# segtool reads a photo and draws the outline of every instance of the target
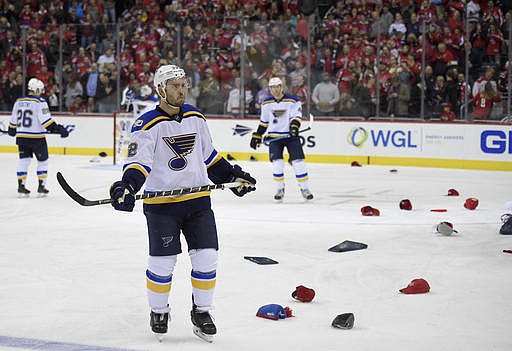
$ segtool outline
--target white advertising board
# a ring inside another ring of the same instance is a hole
[[[431,123],[423,122],[412,123],[365,121],[315,121],[311,130],[300,135],[307,157],[314,162],[343,162],[341,157],[365,157],[376,160],[380,158],[391,164],[397,160],[411,160],[410,164],[427,159],[485,162],[493,162],[500,166],[488,168],[512,170],[512,125],[498,124]],[[113,143],[113,120],[111,115],[94,115],[78,116],[56,115],[57,122],[66,126],[71,132],[69,138],[63,139],[56,135],[48,136],[48,144],[52,147],[64,147],[68,153],[87,154],[87,148],[92,156],[99,149],[106,149],[111,155]],[[209,118],[208,122],[215,145],[220,152],[236,154],[239,159],[248,159],[250,155],[267,154],[267,147],[263,145],[256,151],[249,147],[251,135],[257,128],[259,121],[255,119],[217,119]],[[3,134],[0,138],[0,152],[13,151],[2,146],[15,146],[14,139]],[[0,114],[0,128],[6,131],[10,116]],[[487,168],[482,164],[474,166],[464,163],[470,168]]]

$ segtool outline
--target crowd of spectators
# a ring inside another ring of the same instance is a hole
[[[152,86],[153,73],[160,64],[179,64],[187,70],[192,83],[187,99],[209,114],[240,114],[241,82],[245,83],[245,113],[258,114],[261,103],[269,94],[266,83],[271,76],[280,76],[286,83],[287,91],[296,95],[318,116],[363,116],[416,117],[420,115],[421,97],[424,96],[425,118],[441,118],[446,121],[460,118],[464,101],[469,101],[473,117],[480,119],[493,118],[493,113],[499,115],[500,97],[511,90],[508,84],[508,41],[512,24],[512,6],[509,1],[399,0],[367,0],[317,1],[318,6],[311,29],[311,52],[307,52],[308,18],[300,12],[300,1],[225,0],[165,1],[146,0],[118,1],[99,0],[49,1],[28,0],[18,1],[0,0],[0,110],[10,110],[16,98],[22,94],[24,78],[37,77],[45,83],[47,99],[52,110],[110,113],[118,108],[124,91],[131,90],[136,94],[142,85]],[[22,56],[25,49],[27,74],[23,74]],[[466,17],[469,23],[469,34],[465,32]],[[310,64],[311,77],[306,76]],[[470,54],[466,61],[466,46]]]

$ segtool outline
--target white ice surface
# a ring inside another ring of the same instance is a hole
[[[146,226],[140,202],[133,213],[116,212],[109,206],[82,207],[72,201],[60,188],[55,178],[56,171],[61,171],[72,186],[89,199],[107,198],[109,185],[121,176],[120,169],[109,165],[109,158],[91,164],[91,157],[71,156],[51,156],[48,198],[17,199],[16,190],[16,154],[0,154],[0,184],[0,349],[52,349],[50,342],[60,342],[58,350],[83,350],[80,345],[89,345],[91,350],[104,350],[108,347],[141,350],[318,350],[469,351],[512,350],[512,255],[501,251],[512,248],[512,237],[498,235],[504,202],[512,200],[512,177],[510,172],[456,170],[401,167],[331,165],[309,164],[311,187],[316,199],[307,204],[301,198],[290,167],[286,169],[287,188],[284,203],[274,204],[271,165],[265,162],[239,162],[258,179],[258,190],[240,199],[228,191],[213,191],[212,198],[220,240],[220,255],[214,313],[219,332],[213,344],[208,344],[193,335],[189,314],[191,304],[190,265],[186,254],[180,254],[174,276],[170,304],[172,309],[168,335],[161,344],[150,332],[145,287],[147,245]],[[276,322],[255,317],[258,306],[274,303],[293,308],[295,317]],[[419,276],[430,282],[431,292],[423,295],[403,295],[397,291]],[[365,242],[369,249],[344,253],[327,252],[328,248],[345,240]],[[336,315],[345,312],[355,313],[355,327],[351,330],[334,329],[329,325]],[[315,289],[316,296],[312,303],[295,302],[289,294],[300,284]],[[460,234],[447,237],[432,234],[432,225],[445,220],[452,222]],[[279,261],[278,265],[260,266],[243,259],[244,255],[267,256]],[[381,217],[362,217],[360,207],[370,205],[381,210]],[[477,197],[481,204],[474,212],[463,208],[466,197]],[[35,160],[29,171],[28,189],[36,190]],[[406,197],[412,201],[413,212],[401,211],[397,204]],[[450,187],[459,190],[460,197],[444,197]],[[447,208],[447,213],[429,212],[433,208]]]

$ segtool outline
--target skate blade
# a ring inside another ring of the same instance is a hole
[[[38,193],[38,196],[36,197],[40,198],[44,198],[48,196],[48,194],[42,193]]]
[[[18,194],[18,198],[29,198],[29,194],[19,193]]]
[[[153,333],[156,339],[160,342],[162,342],[164,338],[164,335],[166,334],[158,333]]]
[[[194,334],[203,340],[209,343],[212,343],[213,341],[213,335],[208,335],[201,332],[199,328],[194,326],[193,329]]]

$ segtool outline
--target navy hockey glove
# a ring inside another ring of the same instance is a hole
[[[110,198],[113,200],[112,205],[116,210],[129,212],[133,211],[135,203],[135,193],[130,185],[126,184],[122,181],[116,181],[111,185],[110,190]]]
[[[252,136],[250,143],[250,147],[256,150],[260,145],[262,141],[262,135],[261,135],[257,133],[253,133]]]
[[[69,131],[62,125],[58,125],[58,131],[61,136],[61,138],[65,138],[69,136]]]
[[[299,126],[295,124],[292,124],[290,127],[290,131],[289,133],[291,137],[297,137],[299,133]]]
[[[7,131],[8,135],[13,137],[16,136],[16,128],[9,127]]]
[[[231,181],[235,182],[236,181],[240,181],[246,183],[248,183],[236,188],[231,188],[231,190],[235,195],[239,196],[243,196],[249,192],[256,190],[255,186],[256,180],[248,173],[243,171],[240,166],[234,165],[231,172],[232,176]]]

